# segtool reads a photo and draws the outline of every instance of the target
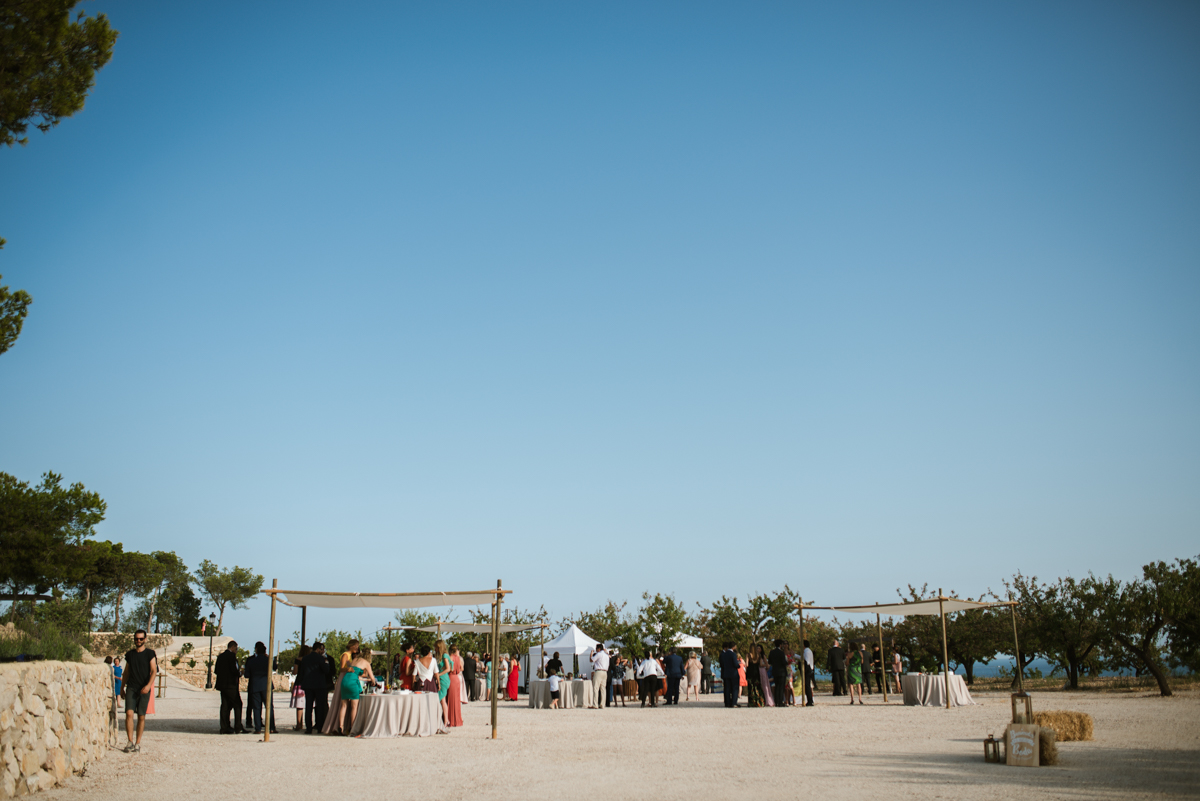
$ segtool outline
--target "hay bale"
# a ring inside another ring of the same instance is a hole
[[[1055,740],[1055,732],[1052,728],[1042,727],[1039,731],[1039,762],[1041,766],[1058,765],[1058,751]]]
[[[1093,720],[1089,714],[1071,711],[1047,711],[1045,712],[1035,712],[1033,722],[1040,726],[1053,729],[1056,735],[1057,741],[1089,741],[1093,739]]]

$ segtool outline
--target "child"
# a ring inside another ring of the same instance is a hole
[[[551,698],[551,702],[550,709],[559,709],[560,689],[560,679],[556,672],[551,671],[548,680]]]

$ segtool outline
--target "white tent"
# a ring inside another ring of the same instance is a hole
[[[703,639],[695,636],[681,633],[677,636],[677,641],[675,646],[678,651],[692,650],[693,649],[698,651],[703,648]],[[652,637],[648,636],[643,638],[643,642],[649,645],[654,645],[657,641]]]
[[[571,658],[577,655],[579,671],[576,676],[591,676],[591,657],[594,650],[601,643],[587,635],[572,623],[569,628],[553,640],[546,642],[544,648],[548,660],[557,651],[564,664],[564,671],[574,671]],[[523,674],[527,680],[531,677],[530,666],[536,670],[541,663],[542,646],[535,645],[529,648],[523,668]]]

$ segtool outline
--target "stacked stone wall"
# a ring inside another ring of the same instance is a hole
[[[73,773],[82,773],[89,763],[103,757],[108,749],[110,733],[111,674],[107,665],[39,661],[0,665],[0,745],[3,761],[0,765],[0,799],[20,796],[59,784]]]

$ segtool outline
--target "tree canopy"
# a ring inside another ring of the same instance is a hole
[[[70,13],[78,0],[6,0],[0,3],[0,145],[28,144],[26,133],[31,121],[39,131],[45,132],[82,109],[88,93],[94,85],[95,73],[109,62],[118,35],[103,13],[90,18],[81,11],[72,22]]]
[[[217,609],[218,615],[217,630],[221,631],[223,616],[227,608],[232,609],[245,608],[249,600],[260,591],[264,582],[263,576],[253,573],[251,569],[235,566],[229,569],[223,569],[205,558],[194,574],[194,580],[203,597],[207,599]]]

